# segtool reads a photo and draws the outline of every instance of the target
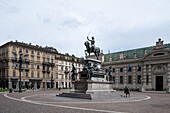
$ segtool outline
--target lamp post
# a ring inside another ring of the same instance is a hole
[[[19,63],[18,61],[19,65],[19,93],[23,92],[22,91],[21,82],[21,74],[23,61],[22,60],[22,51],[19,51],[20,56],[19,59]]]
[[[22,55],[22,51],[20,49],[19,53],[20,57],[19,55],[19,60],[17,62],[19,66],[19,93],[23,92],[22,91],[21,82],[21,75],[23,62]]]

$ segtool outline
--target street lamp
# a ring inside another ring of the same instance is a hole
[[[19,66],[19,93],[23,92],[22,91],[21,82],[21,74],[23,62],[22,55],[22,51],[20,49],[19,53],[20,57],[19,55],[19,61],[17,61],[17,62]]]

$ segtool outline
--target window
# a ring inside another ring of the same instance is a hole
[[[48,77],[49,79],[49,74],[47,75]]]
[[[15,52],[16,51],[16,47],[14,45],[13,47],[13,51]]]
[[[63,71],[63,66],[61,66],[61,71]]]
[[[15,77],[15,71],[13,71],[13,77]]]
[[[51,60],[51,63],[53,63],[53,60]]]
[[[26,62],[26,68],[28,68],[28,64]]]
[[[120,76],[120,84],[123,84],[123,76]]]
[[[146,82],[148,85],[149,81],[149,75],[147,75],[146,78]]]
[[[22,52],[22,48],[21,49],[20,47],[19,52]]]
[[[49,71],[49,67],[47,67],[48,72]]]
[[[120,68],[120,72],[123,72],[123,68]]]
[[[49,60],[48,58],[48,62],[49,64]]]
[[[140,84],[141,84],[141,75],[138,75],[137,78],[137,83]]]
[[[34,57],[31,57],[31,60],[34,61]]]
[[[53,74],[51,74],[51,78],[53,79]]]
[[[33,49],[31,52],[32,56],[34,53]]]
[[[25,56],[25,59],[28,60],[28,56]]]
[[[17,58],[17,54],[13,54],[13,58]]]
[[[43,70],[45,70],[45,66],[43,66]]]
[[[45,57],[45,52],[43,52],[43,57]]]
[[[49,52],[48,54],[48,59],[49,57]]]
[[[26,49],[26,53],[28,53],[28,49]]]
[[[39,65],[37,65],[37,69],[39,69]]]
[[[14,68],[16,65],[16,63],[14,61],[13,64]]]
[[[26,77],[28,77],[28,72],[26,72]]]
[[[43,59],[43,62],[45,62],[45,59]]]
[[[53,55],[51,55],[51,58],[53,58]]]
[[[132,76],[128,76],[128,84],[131,84],[132,82]]]
[[[138,66],[137,69],[137,71],[141,71],[141,66]]]
[[[40,62],[40,60],[41,59],[37,58],[37,61]]]
[[[37,78],[39,78],[39,72],[37,72]]]
[[[31,78],[34,78],[34,73],[32,71],[31,76]]]
[[[115,72],[115,68],[113,68],[113,72]]]
[[[38,50],[37,53],[38,57],[40,55]]]
[[[115,85],[115,76],[111,77],[113,78],[113,82]]]
[[[51,70],[53,70],[53,67],[51,67]]]
[[[131,67],[129,65],[127,71],[130,72],[131,72]]]
[[[34,68],[34,64],[31,64],[31,68],[33,69]]]
[[[45,73],[43,73],[43,78],[45,78]]]

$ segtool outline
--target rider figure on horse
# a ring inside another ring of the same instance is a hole
[[[94,52],[95,48],[95,43],[94,36],[90,38],[92,38],[92,40],[89,40],[88,35],[87,38],[91,43],[91,52]]]

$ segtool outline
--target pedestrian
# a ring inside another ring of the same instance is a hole
[[[125,95],[126,99],[128,94],[130,98],[130,91],[128,87],[126,86],[125,85],[124,92],[126,96]]]

